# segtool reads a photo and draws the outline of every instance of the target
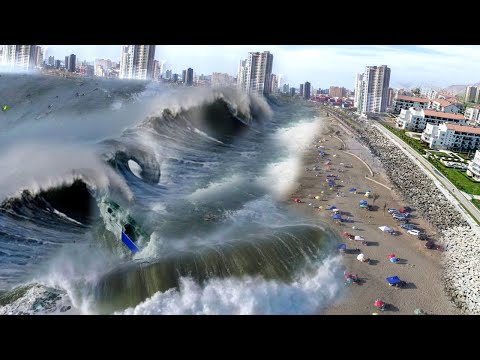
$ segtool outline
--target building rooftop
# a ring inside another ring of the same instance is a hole
[[[433,99],[432,102],[436,102],[440,104],[440,106],[445,107],[450,105],[452,104],[448,101],[444,99],[443,99],[435,98],[437,99]]]
[[[416,102],[425,103],[430,101],[430,100],[426,98],[409,96],[403,95],[397,95],[396,100],[400,100]]]
[[[463,114],[455,114],[438,111],[430,110],[424,110],[425,117],[426,116],[434,116],[448,119],[459,120],[465,120],[465,118]]]
[[[469,133],[476,134],[480,134],[480,127],[476,127],[464,125],[460,125],[448,123],[445,123],[446,126],[448,130],[452,130],[458,132]]]

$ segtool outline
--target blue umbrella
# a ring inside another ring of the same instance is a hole
[[[356,188],[352,188],[348,191],[352,192],[356,192],[358,190]]]
[[[366,200],[362,200],[358,202],[360,203],[358,204],[366,204],[364,205],[368,204]]]
[[[347,248],[346,244],[342,243],[342,244],[337,245],[337,249],[339,250],[343,250],[341,249],[345,250]]]
[[[335,182],[334,181],[330,181],[329,180],[328,185],[331,186],[335,185]]]
[[[334,175],[327,175],[327,178],[332,178],[333,176],[333,178],[337,176]]]
[[[342,216],[338,214],[333,216],[332,215],[332,219],[336,220],[341,219]]]
[[[335,206],[331,206],[326,209],[328,210],[333,210],[338,208]]]

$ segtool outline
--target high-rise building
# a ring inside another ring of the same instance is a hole
[[[263,52],[249,52],[247,59],[240,61],[238,72],[237,81],[238,87],[243,91],[248,93],[267,94],[271,94],[271,85],[272,83],[271,78],[273,62],[273,55],[268,50]]]
[[[278,83],[277,76],[275,74],[271,74],[271,93],[276,93],[278,89]]]
[[[308,82],[307,81],[304,85],[304,99],[309,100],[311,96],[311,84]]]
[[[8,68],[14,68],[18,70],[30,70],[34,68],[36,64],[38,49],[37,45],[2,45],[2,62],[1,64]]]
[[[33,56],[31,60],[33,65],[32,67],[38,68],[42,66],[43,62],[43,51],[41,47],[37,45],[32,45],[32,50]]]
[[[304,95],[304,84],[300,84],[299,90],[299,94],[302,98]]]
[[[51,66],[55,66],[56,64],[55,60],[53,56],[49,56],[48,61],[48,65]]]
[[[289,92],[289,84],[284,84],[283,87],[283,93],[288,94]]]
[[[55,68],[59,69],[61,66],[61,61],[60,60],[56,60],[55,63]]]
[[[393,89],[391,88],[389,88],[388,91],[388,97],[387,106],[390,107],[393,105],[393,101],[395,94]]]
[[[385,65],[380,66],[366,66],[365,73],[356,75],[355,98],[354,104],[357,108],[357,112],[363,114],[369,112],[385,112],[388,101],[388,93],[390,77],[390,68]]]
[[[290,87],[290,95],[293,96],[295,95],[296,91],[296,89],[292,87],[291,89]]]
[[[480,89],[474,86],[467,86],[466,89],[465,102],[476,102],[477,94],[478,93]]]
[[[4,46],[0,47],[0,66],[3,62],[3,47]]]
[[[75,54],[71,54],[68,58],[68,65],[67,70],[70,72],[75,72],[76,70],[76,56]]]
[[[176,74],[173,74],[172,79],[173,82],[176,83],[178,82],[178,74],[174,73]]]
[[[65,59],[64,66],[67,71],[68,71],[69,67],[69,56],[66,56]]]
[[[187,71],[188,70],[182,70],[182,81],[185,85],[186,82],[187,74],[186,75]]]
[[[172,70],[166,70],[166,79],[170,80],[172,77]]]
[[[193,83],[194,73],[192,68],[188,68],[186,71],[186,85],[189,86],[193,86]]]
[[[331,97],[335,97],[342,98],[346,96],[346,90],[344,87],[330,86],[329,92],[329,96]]]
[[[159,61],[158,60],[154,60],[154,66],[153,64],[154,69],[153,74],[153,80],[157,81],[160,80],[161,76],[161,66]]]
[[[126,79],[149,80],[153,79],[154,67],[155,45],[124,45],[122,48],[120,66],[120,79]]]

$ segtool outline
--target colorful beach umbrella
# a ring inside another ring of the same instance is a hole
[[[389,254],[388,257],[388,259],[394,258],[395,256],[395,254]]]
[[[332,219],[336,220],[340,220],[341,219],[341,215],[337,214],[339,215],[336,215],[332,216]]]
[[[391,259],[390,257],[390,261],[393,263],[396,263],[397,259],[396,257],[392,257]]]

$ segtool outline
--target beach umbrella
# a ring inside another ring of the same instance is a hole
[[[334,186],[335,184],[335,182],[333,181],[329,181],[328,184],[330,186]]]
[[[394,258],[395,256],[395,254],[389,254],[388,257],[388,259]]]
[[[390,257],[390,261],[393,263],[396,263],[397,259],[396,257],[392,257],[391,259]]]
[[[373,312],[372,315],[381,315],[379,313],[375,312]]]
[[[365,204],[366,205],[369,203],[365,200],[360,200],[359,203],[360,205]]]
[[[330,206],[326,209],[328,210],[332,210],[337,209],[336,206]]]
[[[414,310],[414,314],[417,315],[426,315],[425,311],[420,308],[418,308]]]
[[[356,188],[352,188],[348,191],[351,192],[355,192],[358,190]]]
[[[350,284],[354,282],[353,278],[350,277],[346,278],[347,285],[348,284]]]
[[[326,176],[328,177],[327,178],[337,177],[335,175],[331,174]]]
[[[315,200],[316,198],[317,200],[320,199],[320,196],[315,196]]]
[[[384,303],[382,300],[378,299],[376,299],[374,303],[374,306],[377,307],[381,307]]]
[[[338,250],[345,250],[347,248],[346,244],[342,243],[343,244],[338,244],[337,247]]]
[[[364,260],[365,256],[363,253],[361,255],[360,253],[357,257],[357,260],[362,261]]]
[[[343,232],[342,235],[344,237],[348,237],[350,234],[347,232]]]
[[[336,220],[340,220],[341,219],[341,215],[337,214],[337,215],[332,216],[332,219]]]

